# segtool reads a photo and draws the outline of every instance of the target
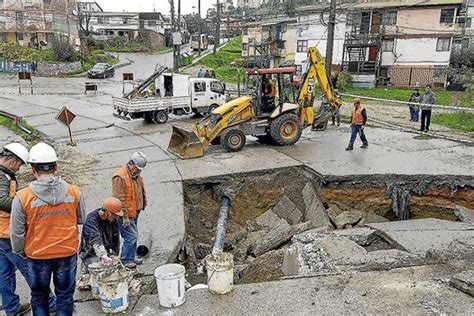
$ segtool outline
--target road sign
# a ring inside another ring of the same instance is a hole
[[[126,81],[133,81],[134,79],[134,74],[132,73],[123,73],[123,80]]]
[[[76,145],[72,138],[72,134],[71,130],[70,125],[75,118],[77,116],[69,110],[68,111],[67,107],[63,107],[56,117],[56,119],[64,125],[67,126],[70,138],[70,143],[69,141],[68,145],[74,146]]]
[[[69,110],[65,107],[63,107],[56,117],[57,120],[66,126],[70,125],[76,116],[76,115]]]
[[[173,45],[181,45],[182,43],[182,34],[179,32],[174,32],[172,33],[173,37]]]
[[[29,80],[30,82],[31,95],[32,93],[33,95],[33,87],[31,73],[29,72],[18,72],[18,82],[19,94],[21,94],[21,81],[24,80]]]

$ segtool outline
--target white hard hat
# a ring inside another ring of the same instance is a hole
[[[19,158],[19,159],[23,161],[24,164],[28,163],[28,158],[29,156],[27,148],[21,144],[17,143],[11,143],[9,144],[4,146],[3,148],[9,151]]]
[[[31,163],[50,163],[58,161],[58,160],[56,152],[53,147],[47,144],[43,143],[38,143],[31,148],[29,154],[29,158],[28,162]]]
[[[143,170],[146,167],[147,161],[146,155],[142,152],[138,151],[132,154],[130,159],[133,163],[139,170]]]

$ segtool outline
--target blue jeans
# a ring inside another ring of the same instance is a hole
[[[358,134],[359,132],[360,138],[363,144],[368,144],[368,141],[363,130],[362,125],[356,125],[352,124],[351,127],[351,135],[349,145],[353,145],[357,136],[357,132]]]
[[[27,260],[20,257],[12,252],[10,240],[1,238],[0,241],[0,291],[3,307],[7,315],[13,315],[20,307],[20,300],[19,296],[15,294],[16,286],[16,270],[19,270],[25,279],[28,285],[31,287],[31,279],[27,264]],[[49,297],[49,308],[55,308],[56,302],[56,297],[52,293]]]
[[[48,296],[51,293],[50,284],[52,276],[57,299],[56,306],[56,315],[61,316],[72,315],[74,306],[75,279],[77,267],[77,254],[69,257],[53,259],[45,259],[41,260],[35,259],[28,259],[28,268],[32,276],[31,293],[31,300],[33,315],[38,316],[49,316]]]
[[[120,234],[123,240],[120,258],[122,263],[125,264],[133,262],[135,258],[137,246],[138,230],[138,220],[139,214],[137,211],[137,218],[130,219],[130,223],[127,227],[123,227],[121,218],[118,223]]]
[[[418,117],[419,111],[418,111],[415,109],[411,107],[410,108],[410,120],[413,121],[417,122],[418,121]]]

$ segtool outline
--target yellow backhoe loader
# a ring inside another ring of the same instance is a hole
[[[200,157],[204,155],[204,150],[211,144],[220,144],[227,150],[231,152],[239,151],[244,147],[247,134],[257,137],[259,141],[282,146],[295,144],[300,138],[304,128],[311,126],[318,128],[325,125],[335,110],[339,109],[342,103],[340,98],[334,94],[331,84],[326,73],[323,58],[317,48],[311,46],[308,50],[308,67],[301,79],[299,93],[296,93],[293,79],[296,69],[292,67],[270,69],[248,70],[247,86],[253,86],[251,95],[237,98],[217,108],[193,126],[192,131],[187,131],[174,126],[168,150],[182,159]],[[324,94],[325,101],[315,116],[313,108],[316,80]]]

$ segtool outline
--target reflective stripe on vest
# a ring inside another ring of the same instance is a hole
[[[363,125],[363,119],[362,112],[364,108],[361,106],[360,105],[358,109],[353,108],[352,111],[352,124],[359,125]]]
[[[37,259],[51,259],[68,257],[77,253],[79,241],[78,235],[77,214],[77,210],[80,200],[80,192],[78,187],[68,184],[67,193],[64,203],[56,205],[50,205],[41,200],[28,188],[24,188],[17,193],[20,202],[26,216],[26,226],[25,253],[28,258]]]
[[[0,210],[0,238],[7,239],[11,238],[10,237],[9,229],[10,219],[10,213],[5,212]],[[9,176],[8,174],[4,174],[5,176],[9,181],[9,185],[8,196],[13,199],[16,193],[17,185],[16,181]]]
[[[137,210],[137,203],[135,191],[132,178],[130,177],[127,166],[121,166],[116,172],[114,176],[120,177],[123,181],[124,187],[125,201],[125,205],[127,209],[128,217],[131,218],[136,218]]]

